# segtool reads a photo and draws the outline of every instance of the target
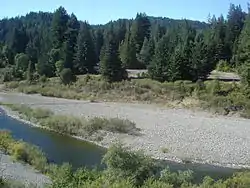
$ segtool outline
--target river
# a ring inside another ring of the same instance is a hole
[[[104,167],[101,163],[102,158],[106,151],[107,150],[94,144],[84,141],[79,140],[71,137],[62,135],[39,128],[33,127],[29,125],[7,116],[0,109],[0,129],[9,130],[11,131],[14,138],[17,139],[21,139],[26,142],[33,144],[39,147],[46,155],[49,161],[57,164],[61,164],[65,162],[69,163],[75,168],[82,167],[84,166],[89,168],[96,167]],[[169,166],[171,170],[175,171],[180,170],[187,170],[189,169],[194,171],[195,179],[199,182],[204,176],[208,175],[216,179],[221,178],[225,178],[230,176],[237,171],[236,169],[226,168],[203,164],[190,164],[192,163],[182,164],[168,161],[163,164]]]

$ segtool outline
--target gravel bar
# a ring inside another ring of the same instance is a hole
[[[35,108],[38,107],[49,109],[53,111],[57,114],[64,114],[68,115],[90,117],[99,116],[108,118],[115,117],[128,119],[135,122],[137,127],[141,129],[142,135],[138,136],[115,134],[104,139],[100,144],[103,145],[109,145],[116,140],[119,139],[132,148],[136,150],[140,149],[153,156],[154,158],[172,160],[178,162],[189,161],[212,164],[222,166],[239,168],[244,167],[250,167],[250,120],[234,117],[218,116],[204,112],[198,111],[193,111],[185,109],[169,109],[158,107],[153,105],[103,102],[92,103],[87,101],[82,101],[45,97],[38,95],[29,95],[17,93],[0,93],[0,101],[12,103],[22,103]],[[167,148],[167,153],[163,153],[163,148]]]
[[[41,188],[45,186],[46,184],[50,184],[51,183],[49,178],[33,169],[32,167],[18,162],[14,162],[11,158],[10,156],[6,155],[1,152],[0,155],[0,174],[3,179],[10,180],[12,180],[23,183],[26,187],[31,187],[31,185],[34,186]]]

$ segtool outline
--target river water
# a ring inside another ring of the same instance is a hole
[[[70,163],[74,168],[83,167],[83,166],[91,168],[92,167],[104,167],[101,163],[102,158],[106,151],[107,150],[94,144],[84,141],[79,140],[42,129],[35,127],[29,125],[9,117],[3,113],[3,112],[0,108],[0,129],[10,130],[12,134],[15,139],[21,139],[26,142],[33,144],[39,147],[46,155],[49,161],[57,164],[61,164],[65,162]],[[194,171],[195,178],[199,181],[205,176],[208,175],[216,179],[221,178],[225,178],[230,176],[238,170],[226,168],[203,164],[181,164],[173,162],[168,161],[163,164],[169,166],[171,170],[175,171],[180,170],[187,170],[189,169]]]

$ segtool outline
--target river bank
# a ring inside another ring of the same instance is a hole
[[[12,158],[8,155],[4,154],[5,153],[0,152],[0,171],[1,175],[0,176],[5,180],[13,180],[17,182],[21,182],[24,185],[28,187],[32,187],[32,185],[36,185],[38,188],[42,187],[40,188],[44,187],[45,184],[50,184],[51,182],[50,178],[49,178],[46,176],[35,170],[34,169],[34,168],[26,164],[18,162],[14,162]]]
[[[161,109],[147,105],[112,103],[92,103],[84,101],[79,101],[53,98],[36,95],[14,94],[6,94],[0,93],[1,100],[5,102],[22,103],[34,108],[38,107],[51,110],[57,114],[91,117],[97,116],[125,118],[134,121],[141,130],[141,135],[137,136],[113,133],[104,137],[102,141],[95,141],[95,144],[106,147],[120,139],[125,145],[130,147],[134,150],[142,150],[146,153],[157,159],[169,160],[179,162],[190,162],[208,164],[233,168],[248,168],[248,153],[250,153],[250,140],[246,137],[250,131],[247,125],[250,121],[245,119],[215,116],[199,112],[193,112],[181,109]],[[8,112],[13,118],[19,118],[14,114]],[[166,152],[161,151],[164,146],[168,151]]]

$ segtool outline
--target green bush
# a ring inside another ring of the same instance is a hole
[[[232,72],[232,69],[226,60],[220,60],[217,65],[216,68],[217,71],[226,72]]]
[[[108,151],[105,155],[103,159],[103,161],[107,166],[107,171],[108,175],[110,178],[121,179],[126,178],[124,179],[130,178],[136,186],[137,185],[142,185],[144,181],[155,174],[157,170],[157,167],[153,159],[144,155],[143,153],[137,152],[136,153],[128,150],[129,149],[124,147],[120,144],[119,144],[111,146]]]
[[[26,149],[26,145],[22,142],[18,142],[14,144],[13,143],[12,149],[10,150],[12,150],[10,154],[14,157],[14,159],[25,162],[26,163],[28,163],[28,154]]]
[[[71,70],[72,69],[64,68],[60,73],[60,77],[63,84],[67,85],[71,83],[76,81],[76,78],[73,74]]]

